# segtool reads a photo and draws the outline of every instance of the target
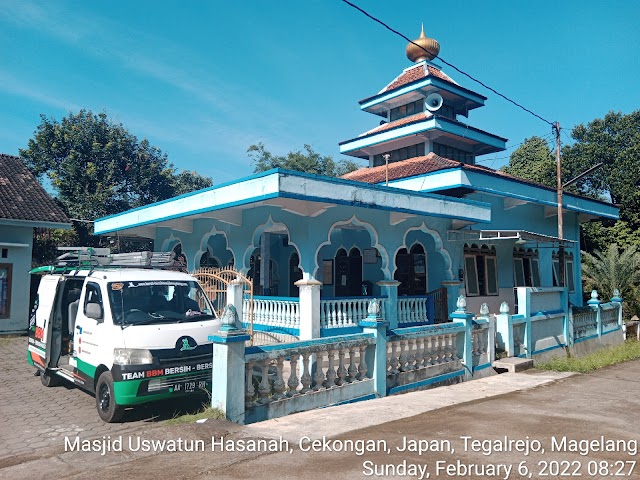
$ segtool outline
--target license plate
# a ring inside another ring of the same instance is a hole
[[[183,382],[172,385],[172,391],[178,393],[180,392],[185,393],[192,393],[201,390],[206,390],[207,385],[207,381],[186,381],[188,382]]]

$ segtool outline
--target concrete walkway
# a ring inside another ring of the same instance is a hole
[[[640,425],[635,420],[635,411],[640,408],[640,383],[635,378],[640,368],[640,360],[610,368],[591,375],[572,375],[538,371],[505,374],[446,387],[306,412],[247,426],[238,426],[222,420],[183,426],[142,425],[137,431],[113,435],[96,443],[100,448],[118,447],[118,440],[122,441],[123,451],[66,451],[63,439],[58,446],[0,459],[0,479],[64,478],[97,480],[103,478],[170,479],[249,478],[309,479],[400,478],[520,478],[515,470],[523,460],[534,478],[541,478],[539,461],[562,460],[579,462],[583,478],[597,478],[586,471],[598,466],[587,462],[596,461],[625,462],[637,458],[621,452],[591,454],[587,457],[574,452],[552,453],[548,452],[552,435],[565,435],[570,439],[599,438],[600,433],[617,440],[640,439]],[[546,453],[526,456],[520,452],[493,452],[489,455],[463,448],[465,436],[481,441],[493,441],[505,438],[538,440],[548,449]],[[450,443],[450,450],[417,452],[400,450],[413,439],[424,446]],[[232,451],[227,447],[249,447],[260,439],[278,438],[266,444],[282,451]],[[468,471],[447,473],[445,466],[462,460],[485,469],[482,473]],[[327,442],[329,438],[341,445],[364,445],[371,440],[377,441],[375,451],[350,451]],[[204,451],[172,451],[181,444],[183,450],[200,440]],[[316,448],[325,451],[313,451],[305,438],[322,439]],[[637,478],[640,466],[623,478]],[[76,438],[69,435],[67,448]],[[221,452],[222,437],[227,448]],[[218,446],[212,452],[212,438]],[[141,451],[144,445],[150,446],[150,451]]]

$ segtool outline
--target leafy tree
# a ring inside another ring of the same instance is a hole
[[[212,182],[211,178],[202,176],[194,171],[185,170],[173,176],[172,180],[173,196],[180,195],[212,186]]]
[[[581,172],[600,162],[604,165],[578,182],[577,187],[581,193],[599,198],[610,199],[612,203],[619,205],[621,224],[613,222],[603,222],[603,228],[592,228],[584,230],[587,248],[611,244],[611,239],[622,245],[633,244],[640,247],[637,233],[640,229],[640,110],[627,114],[608,112],[603,119],[596,119],[585,125],[577,125],[570,134],[576,143],[563,149],[563,163],[570,172]]]
[[[22,160],[41,182],[45,176],[49,179],[59,201],[72,219],[89,220],[120,212],[211,185],[211,179],[201,176],[195,172],[185,171],[178,173],[163,152],[145,139],[139,140],[121,124],[110,121],[105,113],[95,114],[89,110],[81,110],[77,113],[70,113],[60,121],[43,115],[33,138],[29,140],[27,148],[19,151]],[[84,222],[74,222],[75,239],[84,245],[96,245],[100,242],[92,236],[92,224]],[[43,245],[43,251],[34,253],[35,257],[44,255],[48,247]]]
[[[523,178],[554,188],[557,186],[556,173],[556,163],[555,156],[544,139],[536,136],[525,139],[522,145],[513,152],[510,157],[509,164],[501,169],[503,171],[507,173],[518,177]]]
[[[341,176],[345,174],[360,168],[357,162],[349,160],[342,160],[335,162],[331,156],[324,156],[314,151],[310,145],[304,144],[304,152],[299,150],[290,152],[283,156],[277,156],[266,150],[263,142],[256,145],[252,145],[248,148],[247,152],[255,166],[254,172],[262,172],[275,168],[279,168],[335,177]]]
[[[630,317],[630,312],[638,312],[638,302],[640,282],[640,254],[634,245],[630,245],[620,251],[617,244],[613,243],[604,251],[596,250],[593,254],[582,252],[583,263],[582,268],[583,278],[587,292],[593,289],[597,290],[603,298],[612,298],[614,289],[619,290],[625,304],[625,314]]]

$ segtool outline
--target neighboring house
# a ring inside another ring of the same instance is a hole
[[[30,275],[34,228],[70,228],[70,221],[64,212],[47,193],[18,157],[0,154],[0,334],[27,332],[28,327]]]
[[[495,314],[503,300],[514,306],[514,286],[552,286],[559,284],[556,191],[476,164],[476,156],[504,151],[507,140],[459,121],[484,104],[487,98],[456,83],[423,53],[410,44],[406,54],[414,63],[375,95],[360,101],[361,109],[383,118],[379,126],[339,145],[341,153],[369,160],[369,166],[337,179],[277,169],[97,220],[95,233],[134,235],[153,239],[157,249],[185,254],[190,271],[202,266],[233,266],[253,279],[258,309],[265,307],[273,317],[268,321],[303,339],[335,334],[337,328],[346,333],[358,331],[354,312],[360,312],[363,297],[399,298],[396,324],[406,325],[446,320],[461,293],[474,313],[486,302]],[[566,283],[572,304],[582,305],[579,235],[579,224],[593,219],[617,219],[618,208],[603,202],[567,194],[563,201],[566,257]],[[273,302],[297,302],[299,286],[314,285],[321,290],[320,312],[313,312],[315,328],[296,327],[295,321],[273,319],[284,311]],[[438,43],[422,36],[419,40],[437,55]],[[446,297],[445,314],[438,313],[437,303]]]

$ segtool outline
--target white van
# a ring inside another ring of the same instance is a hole
[[[209,301],[195,278],[179,271],[139,268],[95,267],[51,267],[41,280],[31,318],[28,342],[28,362],[37,368],[43,385],[52,386],[63,379],[95,394],[98,413],[105,422],[116,422],[121,419],[126,407],[211,389],[212,344],[207,337],[219,329],[220,323]]]

